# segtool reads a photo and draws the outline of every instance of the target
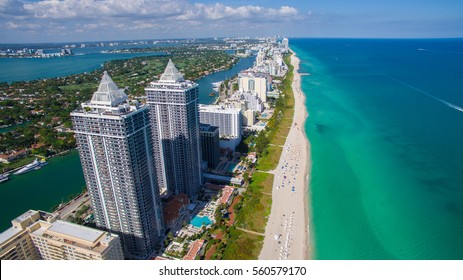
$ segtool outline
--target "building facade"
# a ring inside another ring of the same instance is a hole
[[[217,127],[206,124],[201,124],[200,127],[201,143],[202,159],[208,163],[208,168],[215,168],[220,160],[219,134],[219,128]]]
[[[289,50],[289,40],[286,38],[285,37],[282,41],[283,47],[286,54]]]
[[[270,88],[271,80],[269,76],[265,74],[259,73],[246,72],[242,72],[238,74],[238,79],[239,91],[242,93],[249,92],[253,93],[256,92],[259,98],[262,102],[267,102],[267,92]]]
[[[149,257],[163,232],[163,220],[153,152],[151,125],[149,119],[149,108],[134,102],[130,102],[126,94],[114,83],[109,75],[105,72],[98,89],[89,102],[83,103],[81,108],[71,113],[78,149],[96,223],[98,227],[119,234],[122,240],[125,257],[132,259],[145,259]]]
[[[219,128],[220,137],[229,138],[241,138],[241,110],[237,108],[226,108],[220,105],[205,105],[201,104],[199,106],[200,122],[204,124],[208,124]]]
[[[246,92],[241,95],[242,102],[243,100],[246,105],[246,108],[257,112],[262,112],[264,109],[264,105],[258,95],[254,92]]]
[[[150,82],[150,86],[144,89],[147,96],[147,103],[150,109],[150,119],[152,127],[152,139],[154,148],[158,183],[162,188],[166,187],[169,195],[186,194],[191,198],[196,197],[202,185],[200,140],[198,105],[198,84],[185,80],[170,59],[167,66],[159,81]]]
[[[226,108],[220,105],[204,105],[199,105],[200,122],[204,124],[208,124],[219,128],[220,143],[219,144],[221,148],[227,148],[235,151],[236,146],[240,143],[242,134],[241,127],[241,109],[233,108]]]
[[[0,234],[0,260],[33,260],[40,259],[38,252],[33,243],[27,228],[41,219],[48,219],[47,215],[48,213],[30,210],[11,221],[13,227],[11,227]]]
[[[250,109],[249,109],[245,111],[244,112],[242,116],[243,118],[243,126],[253,126],[255,123],[255,111]]]

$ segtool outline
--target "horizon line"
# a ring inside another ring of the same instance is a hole
[[[61,41],[39,42],[14,42],[6,43],[0,42],[0,45],[14,45],[37,44],[65,44],[88,43],[115,42],[119,42],[132,41],[136,42],[139,41],[152,41],[187,40],[191,40],[220,39],[231,38],[229,39],[249,37],[250,39],[254,39],[262,37],[275,37],[276,35],[272,36],[237,36],[233,37],[229,36],[219,37],[212,37],[178,38],[169,38],[133,39],[95,40],[69,41]],[[463,39],[463,35],[462,37],[346,37],[324,36],[288,36],[285,38],[292,39],[342,39],[385,40],[450,40]],[[286,36],[281,36],[284,38]]]

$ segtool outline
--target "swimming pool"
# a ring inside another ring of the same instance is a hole
[[[229,163],[226,169],[226,172],[228,172],[232,173],[235,168],[237,165],[238,164],[230,163]]]
[[[209,218],[210,217],[204,216],[202,217],[196,216],[191,220],[190,224],[197,228],[201,228],[203,225],[207,226],[213,223],[212,222]]]

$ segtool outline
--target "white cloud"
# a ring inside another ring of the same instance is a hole
[[[39,30],[41,27],[41,25],[39,24],[23,22],[12,22],[10,21],[5,23],[5,25],[7,29],[24,30]]]
[[[272,16],[279,17],[285,17],[298,15],[298,11],[295,7],[282,6],[278,9],[250,5],[234,7],[229,6],[219,3],[208,5],[199,3],[191,4],[184,0],[43,0],[36,2],[30,2],[23,5],[24,10],[38,18],[49,19],[63,19],[82,18],[87,19],[91,18],[96,19],[108,17],[122,17],[135,18],[139,17],[162,18],[170,18],[190,20],[191,19],[200,19],[217,20],[227,18],[251,19],[256,17],[259,18]],[[0,0],[0,3],[12,0]]]
[[[82,34],[91,34],[95,36],[99,34],[143,34],[172,34],[171,36],[193,35],[193,31],[198,35],[207,36],[213,32],[220,34],[227,31],[235,32],[245,26],[247,30],[255,27],[272,29],[272,25],[280,25],[285,21],[295,20],[301,17],[299,12],[295,7],[285,6],[274,8],[252,5],[232,6],[221,3],[210,4],[194,3],[188,0],[0,0],[0,25],[5,26],[7,30],[27,29],[28,24],[34,31],[40,28],[45,32],[59,34],[60,30],[57,26],[66,27],[69,33],[73,31]]]
[[[282,17],[295,16],[299,14],[298,10],[293,7],[283,6],[279,9],[267,8],[259,6],[253,6],[251,5],[235,7],[228,6],[218,3],[211,5],[197,3],[188,8],[183,14],[176,18],[183,20],[198,19],[219,20],[224,19],[253,19],[266,18],[269,20],[280,20]]]
[[[98,0],[43,0],[36,2],[30,2],[24,5],[24,9],[38,18],[64,19],[73,18],[93,18],[116,17],[124,17],[145,16],[149,15],[153,17],[167,17],[180,14],[183,10],[186,2],[182,0],[169,1],[167,0]]]

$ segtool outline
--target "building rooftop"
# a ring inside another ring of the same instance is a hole
[[[37,211],[35,210],[29,210],[19,216],[12,221],[19,222],[20,222],[20,223],[25,221],[31,217],[33,215],[37,213]]]
[[[10,228],[6,230],[1,233],[0,234],[0,245],[1,245],[9,239],[13,237],[22,231],[22,229],[14,227],[10,227]]]
[[[238,77],[242,77],[257,78],[269,78],[269,74],[267,73],[258,72],[247,70],[245,71],[243,71],[238,74]]]
[[[183,259],[186,260],[194,260],[195,258],[198,254],[204,244],[205,241],[201,239],[197,240],[192,243],[188,252]]]
[[[187,195],[185,194],[180,194],[174,197],[165,204],[163,208],[164,219],[166,223],[170,223],[170,222],[179,218],[181,213],[180,212],[181,208],[184,207],[186,208],[190,203],[190,201]]]
[[[213,180],[215,181],[228,183],[235,184],[241,184],[243,183],[243,179],[242,178],[226,176],[208,173],[204,172],[203,175],[204,179],[208,180]]]
[[[161,75],[160,82],[175,83],[179,83],[185,81],[183,76],[178,70],[170,58],[169,61],[167,65],[163,74]]]
[[[93,95],[92,100],[91,98],[91,103],[97,105],[101,105],[113,107],[118,105],[122,103],[128,99],[128,97],[123,90],[118,87],[106,71],[105,71],[102,78],[97,91]]]
[[[229,200],[235,189],[232,187],[227,186],[222,189],[222,196],[220,198],[220,203],[225,204],[227,204]]]
[[[90,242],[95,242],[105,233],[102,231],[70,223],[62,221],[57,221],[46,231],[50,233],[55,232],[53,233],[62,234],[70,236]]]
[[[200,123],[200,130],[204,132],[216,132],[214,131],[219,130],[219,128],[215,126],[209,125],[211,124],[206,124]]]
[[[199,104],[199,111],[202,112],[214,112],[227,113],[231,113],[235,114],[240,113],[241,109],[233,107],[226,107],[222,105],[213,105]]]
[[[160,256],[156,256],[155,258],[151,258],[150,260],[172,260],[172,259]]]

